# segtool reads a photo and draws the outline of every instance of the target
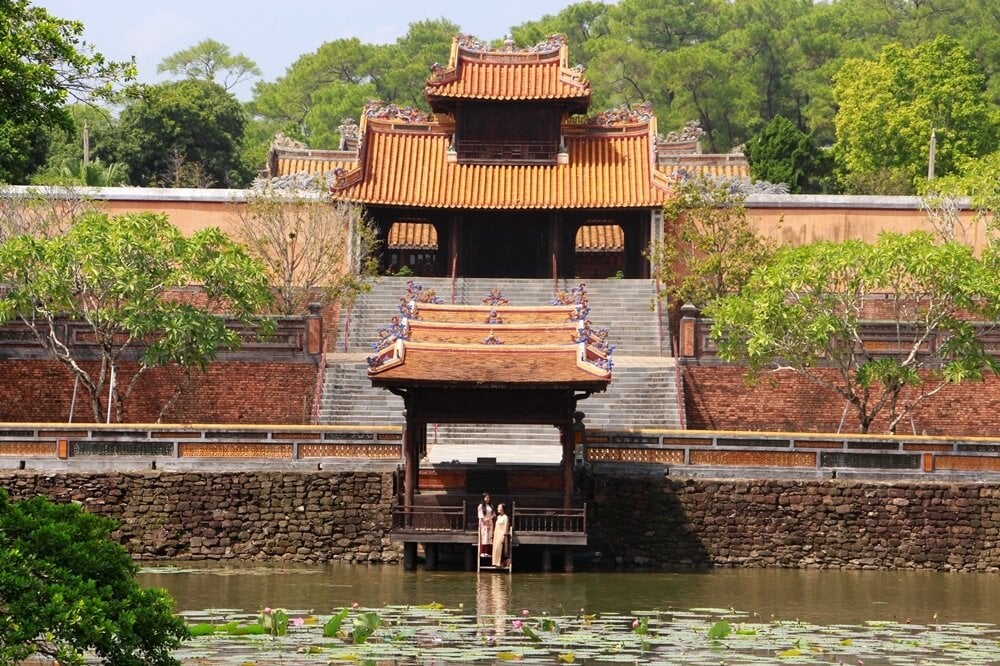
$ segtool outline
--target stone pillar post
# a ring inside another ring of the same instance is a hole
[[[305,342],[305,350],[307,354],[316,355],[323,353],[323,320],[321,314],[322,307],[320,303],[308,303],[309,314],[305,318],[306,329]]]
[[[689,302],[681,306],[681,316],[679,336],[680,357],[685,358],[698,358],[700,351],[698,341],[698,322],[699,312],[696,306]]]

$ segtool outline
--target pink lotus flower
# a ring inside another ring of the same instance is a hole
[[[360,605],[357,601],[353,602],[352,607],[353,609],[357,609],[360,608]]]
[[[635,618],[632,623],[632,628],[635,629],[639,627],[639,620],[636,618]]]
[[[292,624],[296,627],[300,627],[304,625],[305,624],[305,620],[301,617],[297,617],[293,619]]]
[[[263,613],[265,614],[269,614],[272,612],[270,607],[266,607],[263,609]]]
[[[512,626],[514,630],[519,630],[521,629],[523,625],[522,621],[518,620],[515,620],[512,622]]]
[[[523,609],[521,612],[522,616],[523,616],[527,617],[529,614],[529,610],[527,609]]]

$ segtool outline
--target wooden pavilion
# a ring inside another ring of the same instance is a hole
[[[561,506],[538,507],[513,505],[511,543],[563,546],[586,545],[585,508],[574,504],[575,422],[578,402],[606,388],[611,380],[611,347],[607,341],[607,331],[591,328],[585,285],[559,297],[554,305],[511,306],[497,289],[486,295],[482,305],[445,305],[411,281],[410,293],[401,299],[399,314],[382,330],[369,359],[369,374],[372,384],[402,396],[405,407],[405,422],[402,499],[391,536],[404,544],[404,565],[414,567],[417,544],[423,542],[429,566],[433,568],[438,543],[475,544],[475,527],[469,525],[466,499],[441,502],[441,497],[419,495],[419,466],[426,448],[428,423],[510,423],[550,425],[559,429],[562,452],[561,470],[562,488]]]
[[[334,167],[333,197],[362,204],[377,226],[383,246],[382,269],[390,271],[407,265],[415,275],[522,278],[650,277],[644,249],[662,233],[662,210],[673,181],[656,167],[656,122],[649,104],[587,116],[592,92],[581,68],[569,67],[565,39],[558,35],[530,48],[517,48],[510,42],[497,50],[468,36],[457,36],[447,66],[435,65],[424,90],[432,113],[378,103],[367,105],[350,146],[355,149],[354,159]]]

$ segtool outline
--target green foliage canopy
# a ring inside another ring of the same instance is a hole
[[[209,81],[189,79],[149,87],[144,97],[125,108],[118,124],[114,159],[129,165],[131,183],[142,186],[154,185],[238,187],[246,184],[253,175],[240,159],[240,148],[246,124],[246,115],[240,103],[219,85]],[[198,175],[193,182],[189,181],[184,165],[197,165]]]
[[[70,127],[70,121],[63,104],[70,98],[82,101],[112,96],[116,86],[130,81],[136,75],[134,63],[110,62],[80,38],[84,29],[81,23],[53,17],[44,8],[32,6],[27,0],[0,0],[0,181],[21,182],[45,160],[46,141],[45,128]]]
[[[802,132],[790,120],[778,115],[757,135],[747,143],[745,151],[751,176],[755,180],[788,184],[790,193],[811,193],[823,191],[822,182],[831,175],[832,165],[829,159],[816,145],[811,135]]]
[[[115,420],[124,421],[127,401],[138,380],[150,368],[175,364],[185,370],[202,369],[215,357],[220,347],[237,348],[241,339],[218,314],[223,313],[248,323],[271,300],[265,268],[217,228],[206,228],[186,237],[161,214],[139,213],[113,217],[92,211],[83,215],[65,234],[49,237],[21,235],[0,244],[0,281],[9,287],[0,302],[0,322],[17,319],[26,324],[46,351],[75,374],[88,395],[95,422],[105,420],[104,400],[112,376],[117,376],[120,364],[138,356],[138,368],[127,382],[118,377],[111,398]],[[101,356],[96,368],[81,361],[80,349],[59,335],[63,328],[54,324],[60,315],[84,322]],[[200,301],[172,297],[171,290],[200,284],[204,296]]]
[[[216,82],[228,91],[240,83],[251,78],[261,76],[261,70],[253,60],[241,53],[233,54],[228,46],[212,39],[206,39],[191,47],[177,52],[163,59],[157,68],[157,73],[168,73],[174,76]]]
[[[355,38],[326,42],[315,52],[301,57],[289,68],[284,76],[273,82],[259,83],[249,108],[254,119],[272,128],[271,134],[281,131],[314,147],[337,147],[340,139],[338,128],[344,118],[358,119],[365,102],[374,98],[389,103],[427,108],[423,91],[432,63],[448,63],[452,37],[460,30],[454,23],[441,19],[412,23],[405,35],[392,44],[380,45],[364,44]]]
[[[766,262],[774,250],[773,244],[759,236],[749,221],[742,196],[734,193],[726,183],[698,179],[685,182],[676,197],[663,209],[669,230],[663,242],[651,246],[650,253],[656,276],[663,285],[663,296],[678,304],[689,302],[701,307],[725,295],[738,292],[747,282],[754,269]]]
[[[116,526],[112,520],[88,514],[75,504],[56,504],[41,496],[13,503],[4,489],[0,493],[0,664],[16,664],[37,654],[68,664],[83,664],[86,651],[92,651],[105,663],[121,666],[167,665],[177,664],[170,654],[188,634],[183,621],[172,613],[172,601],[164,590],[141,588],[135,578],[138,569],[121,546],[109,538]]]
[[[843,171],[862,176],[884,170],[897,170],[912,182],[927,174],[929,142],[933,129],[937,142],[936,174],[946,175],[956,172],[961,160],[983,155],[994,149],[1000,136],[1000,124],[996,106],[986,94],[986,81],[982,69],[965,48],[953,38],[941,36],[908,50],[895,42],[883,48],[876,61],[855,58],[847,61],[836,76],[833,92],[839,107],[835,120],[837,138],[835,146],[836,156]]]
[[[978,259],[968,245],[954,242],[938,243],[929,233],[915,232],[908,234],[882,234],[874,245],[851,239],[842,243],[823,242],[779,249],[771,261],[755,270],[743,290],[710,303],[704,312],[713,319],[712,333],[723,359],[747,364],[752,378],[768,368],[795,372],[841,396],[854,412],[861,432],[867,432],[877,417],[884,416],[889,433],[920,401],[937,393],[948,383],[983,379],[986,373],[1000,371],[997,361],[986,353],[977,334],[976,321],[995,321],[1000,294],[991,259]],[[893,333],[888,349],[876,351],[864,345],[865,301],[877,293],[885,310],[878,319],[887,320]],[[937,346],[925,344],[938,335]]]

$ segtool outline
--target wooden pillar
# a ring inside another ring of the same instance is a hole
[[[562,447],[563,485],[563,508],[568,509],[572,508],[574,485],[575,449],[575,433],[574,433],[572,416],[570,416],[560,428],[560,432]]]
[[[405,411],[405,429],[403,445],[404,451],[404,509],[407,515],[406,526],[411,526],[411,514],[415,496],[419,461],[419,450],[417,426],[413,412],[412,406],[408,405]],[[409,404],[409,395],[405,401]]]
[[[476,570],[476,563],[479,557],[478,548],[478,544],[476,545],[465,549],[464,567],[466,571],[472,571]]]
[[[403,561],[404,570],[409,571],[415,570],[416,566],[417,546],[417,542],[404,542]]]
[[[547,269],[546,276],[551,278],[551,271],[553,259],[555,260],[557,269],[556,276],[561,277],[565,274],[563,264],[561,253],[559,218],[556,212],[549,213],[548,227],[548,251],[546,256],[547,262]]]
[[[450,220],[448,243],[448,255],[446,271],[446,276],[451,277],[453,264],[457,267],[458,275],[463,275],[462,258],[459,256],[461,244],[461,232],[460,228],[462,217],[460,213],[453,213]]]
[[[563,569],[565,573],[572,573],[574,570],[574,554],[573,550],[569,547],[567,547],[564,552],[564,560]]]
[[[425,569],[429,571],[436,571],[438,567],[438,543],[424,543],[425,557]]]
[[[551,572],[552,568],[552,564],[551,549],[549,545],[543,546],[541,568],[542,572],[546,573]]]

